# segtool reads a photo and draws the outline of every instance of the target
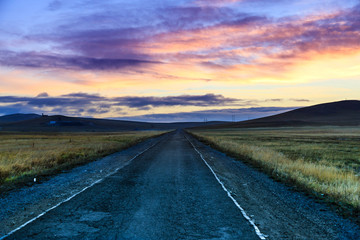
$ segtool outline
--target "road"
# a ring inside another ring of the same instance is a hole
[[[218,183],[213,175],[183,134],[178,133],[165,138],[158,144],[141,155],[129,165],[63,204],[11,235],[8,239],[48,239],[52,238],[91,239],[228,239],[259,239],[253,228]]]
[[[355,239],[360,236],[358,226],[339,217],[325,207],[298,193],[292,192],[282,185],[273,181],[257,171],[241,165],[226,156],[203,145],[180,130],[160,138],[155,145],[136,157],[127,165],[88,188],[10,235],[5,239],[260,239],[264,237],[271,239]]]

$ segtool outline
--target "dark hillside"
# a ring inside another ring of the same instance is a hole
[[[269,127],[304,126],[319,126],[324,125],[347,126],[360,126],[360,101],[354,100],[347,100],[343,101],[327,103],[301,108],[280,114],[272,116],[240,122],[224,124],[212,126],[209,128],[222,128],[255,127]]]
[[[27,120],[33,119],[41,117],[40,115],[36,114],[23,114],[17,113],[19,114],[13,114],[2,116],[0,116],[0,124],[2,123],[6,123],[17,122]]]
[[[49,131],[50,132],[76,132],[89,131],[104,132],[119,131],[142,130],[156,130],[173,129],[194,127],[204,125],[204,123],[195,122],[175,123],[153,123],[129,121],[115,120],[103,119],[70,117],[58,115],[53,116],[42,116],[33,119],[17,122],[0,123],[1,131],[14,131],[37,132]],[[207,122],[205,125],[218,124],[223,122]]]

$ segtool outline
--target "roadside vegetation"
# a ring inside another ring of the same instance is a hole
[[[265,128],[243,129],[194,130],[190,132],[202,141],[205,142],[222,151],[241,160],[245,160],[259,167],[276,179],[293,184],[327,201],[335,204],[351,214],[359,214],[360,206],[360,127],[299,127],[297,128]]]
[[[0,133],[0,185],[5,183],[20,182],[39,175],[45,175],[54,173],[61,170],[92,161],[123,149],[127,148],[148,138],[160,135],[165,131],[134,131],[132,132],[110,133],[35,133],[31,134],[19,133]]]

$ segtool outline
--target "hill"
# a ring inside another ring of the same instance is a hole
[[[205,124],[201,122],[168,123],[153,123],[130,121],[116,120],[102,119],[69,117],[60,115],[50,116],[38,116],[39,117],[31,119],[13,122],[0,122],[0,129],[3,131],[13,131],[36,132],[80,132],[84,131],[99,132],[105,132],[139,130],[154,130],[173,129],[195,127],[203,125]],[[223,122],[207,122],[206,125],[219,124]]]
[[[324,125],[345,126],[360,126],[360,101],[354,100],[346,100],[337,102],[325,103],[297,109],[277,115],[245,121],[232,123],[222,124],[213,126],[209,126],[209,128],[235,128],[258,127],[273,127],[296,126],[320,126]]]
[[[27,120],[33,119],[41,117],[40,115],[36,114],[23,114],[19,113],[17,114],[13,114],[2,116],[0,116],[0,124],[2,123],[6,123],[17,122]]]

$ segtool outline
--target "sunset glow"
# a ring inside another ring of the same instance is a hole
[[[307,0],[291,1],[244,0],[171,0],[153,1],[137,0],[129,1],[115,0],[101,1],[39,0],[35,3],[24,0],[6,0],[0,2],[0,115],[20,112],[25,113],[40,113],[154,121],[201,121],[205,114],[211,116],[209,120],[231,120],[230,115],[236,113],[238,120],[267,115],[303,106],[346,99],[358,99],[360,91],[360,6],[359,0],[339,1],[331,0],[311,1]]]

